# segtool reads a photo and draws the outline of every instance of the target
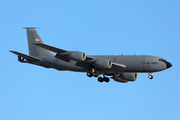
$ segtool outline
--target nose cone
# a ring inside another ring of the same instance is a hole
[[[173,66],[172,65],[171,63],[166,61],[166,65],[168,69],[169,68]]]

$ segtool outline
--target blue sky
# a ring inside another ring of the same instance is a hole
[[[69,120],[73,119],[84,120],[100,119],[107,120],[117,120],[121,119],[126,120],[157,120],[161,119],[166,120],[180,120],[180,82],[179,77],[180,43],[180,15],[180,1],[176,0],[146,0],[148,1],[138,0],[135,1],[131,0],[127,1],[111,0],[93,0],[89,1],[77,0],[76,1],[70,0],[65,1],[57,0],[46,1],[36,0],[18,0],[16,1],[11,0],[7,1],[2,1],[0,6],[1,20],[0,18],[1,34],[0,38],[1,40],[0,48],[1,60],[0,97],[0,120],[41,120],[47,120],[51,119],[56,120],[64,119]],[[65,72],[60,72],[53,69],[49,69],[27,64],[23,64],[17,61],[17,56],[9,52],[9,50],[15,50],[23,53],[28,54],[27,38],[26,31],[22,28],[27,26],[32,27],[36,26],[45,28],[37,30],[44,42],[44,43],[64,49],[69,50],[76,50],[84,52],[88,55],[118,55],[122,54],[127,55],[153,55],[162,57],[173,64],[173,67],[162,72],[154,73],[154,79],[149,81],[147,73],[139,73],[137,81],[125,84],[116,82],[112,80],[108,83],[100,83],[94,78],[88,78],[85,73]]]

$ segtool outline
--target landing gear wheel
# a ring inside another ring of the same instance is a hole
[[[92,77],[92,73],[91,72],[87,72],[87,76],[90,77]]]
[[[110,81],[109,78],[105,77],[104,80],[104,81],[108,83]]]
[[[94,77],[98,77],[98,73],[94,72],[93,75]]]
[[[102,83],[103,82],[103,78],[101,76],[100,78],[99,76],[98,81]]]
[[[148,76],[149,79],[153,79],[153,76],[151,75]]]

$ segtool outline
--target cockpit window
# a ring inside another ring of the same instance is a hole
[[[167,60],[165,60],[161,58],[161,59],[158,60],[161,61],[165,62]]]

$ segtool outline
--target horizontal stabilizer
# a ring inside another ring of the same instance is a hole
[[[44,27],[23,27],[23,29],[33,29],[42,28]]]
[[[41,59],[39,59],[39,58],[27,55],[14,51],[9,51],[17,55],[26,59],[26,60],[35,61],[41,61]]]
[[[36,45],[45,49],[49,50],[53,52],[63,53],[64,52],[68,52],[68,51],[61,49],[48,45],[41,43],[34,43],[34,45]]]

